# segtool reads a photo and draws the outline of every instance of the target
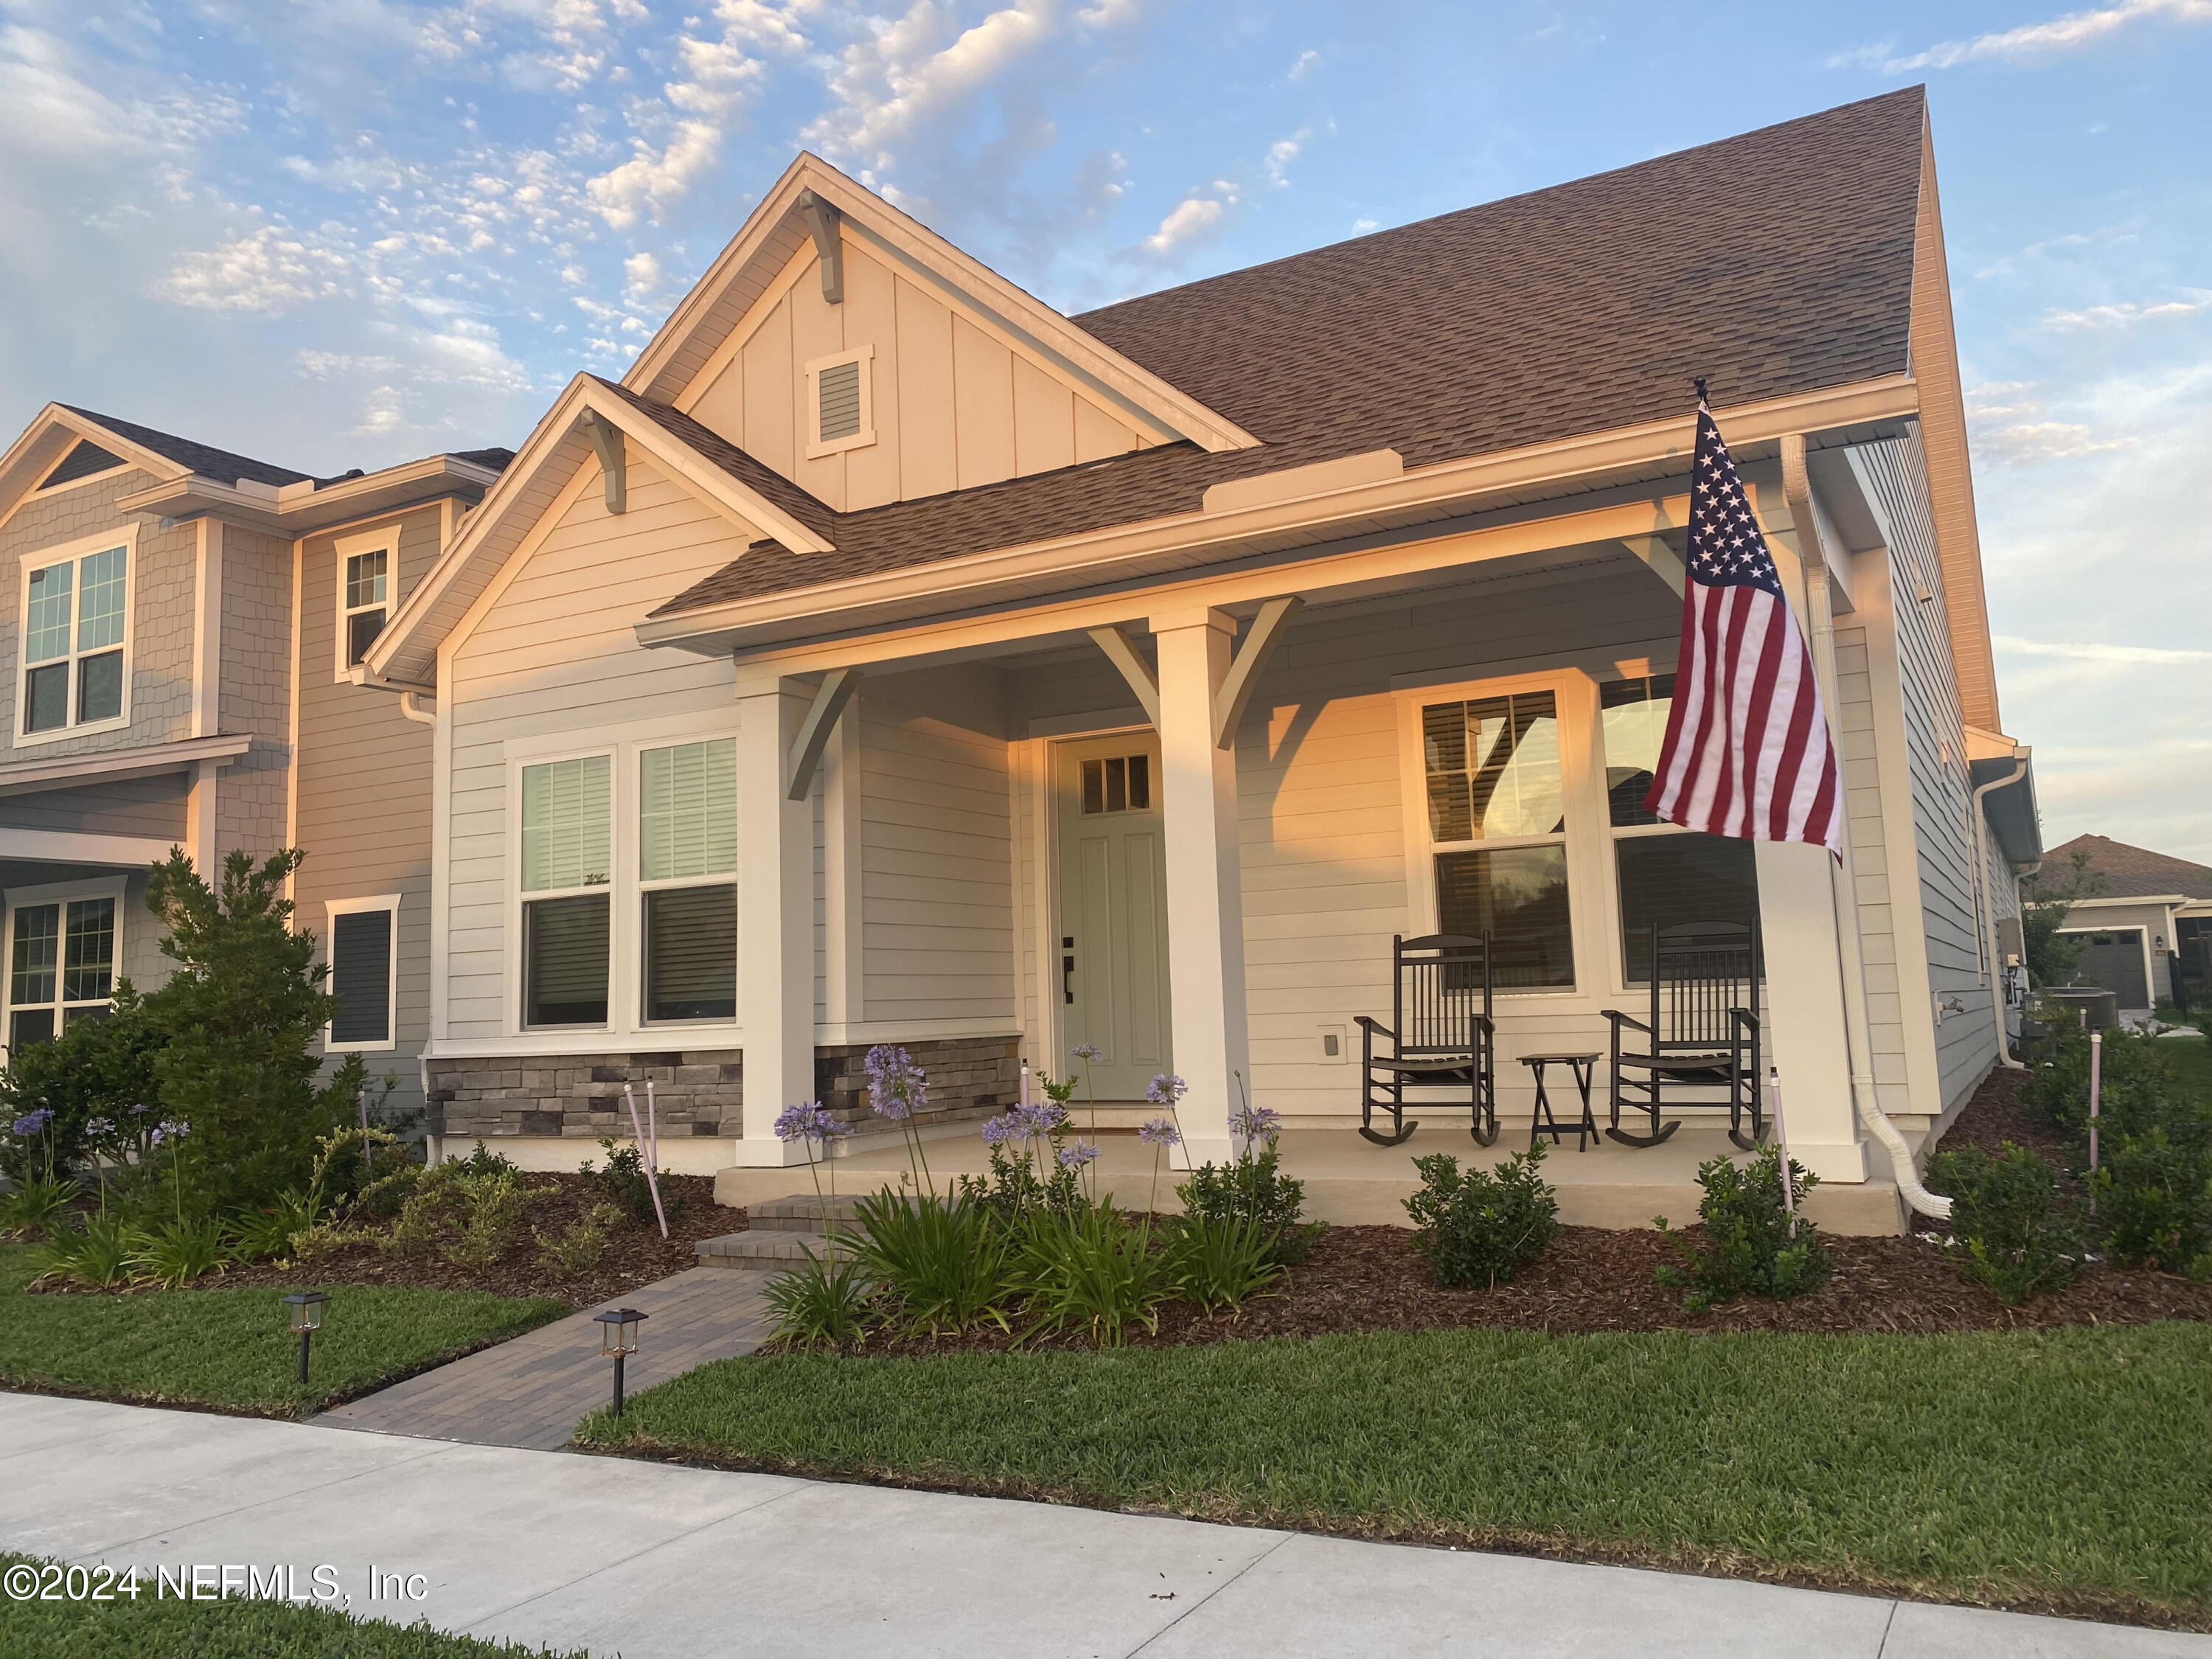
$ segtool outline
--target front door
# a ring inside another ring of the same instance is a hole
[[[1054,982],[1063,1007],[1065,1045],[1057,1062],[1045,1068],[1057,1075],[1070,1069],[1069,1050],[1090,1043],[1101,1052],[1090,1068],[1098,1099],[1139,1101],[1153,1076],[1171,1069],[1164,835],[1158,736],[1146,731],[1056,745],[1060,890]]]

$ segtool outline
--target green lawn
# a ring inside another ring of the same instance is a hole
[[[551,1651],[438,1632],[423,1625],[404,1627],[353,1618],[333,1608],[241,1599],[193,1602],[157,1598],[152,1588],[142,1587],[138,1595],[101,1602],[9,1599],[3,1611],[9,1659],[143,1659],[143,1656],[190,1656],[191,1659],[538,1659]],[[19,1556],[0,1555],[0,1563],[12,1568],[27,1563],[43,1573],[47,1565]],[[556,1659],[585,1659],[580,1651]]]
[[[309,1388],[296,1385],[296,1340],[288,1332],[280,1289],[224,1288],[98,1296],[24,1294],[34,1271],[27,1246],[0,1246],[0,1386],[31,1387],[103,1396],[193,1404],[273,1415],[300,1415],[423,1369],[438,1360],[520,1334],[569,1311],[554,1298],[507,1298],[489,1293],[335,1285],[313,1347]]]
[[[715,1362],[635,1396],[622,1425],[597,1413],[578,1432],[593,1445],[789,1470],[1164,1510],[1211,1518],[1542,1550],[2206,1627],[2212,1620],[2212,1417],[2204,1405],[2212,1328],[2178,1325],[1957,1336],[1869,1337],[1654,1334],[1568,1337],[1481,1330],[1266,1341],[1099,1353],[969,1354],[916,1360],[780,1357]]]
[[[2202,1098],[2212,1098],[2212,1043],[2200,1035],[2188,1037],[2173,1036],[2159,1039],[2156,1050],[2167,1060],[2185,1089]]]

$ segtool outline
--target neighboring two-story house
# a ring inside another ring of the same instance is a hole
[[[167,976],[157,923],[144,908],[146,868],[179,846],[208,873],[234,848],[261,856],[290,844],[308,849],[293,890],[301,922],[321,939],[342,1004],[327,1042],[398,1077],[397,1103],[422,1103],[417,1054],[427,1027],[430,732],[424,710],[358,684],[360,657],[450,536],[456,514],[481,499],[509,456],[503,450],[439,456],[376,472],[320,479],[126,422],[50,404],[0,459],[0,702],[9,737],[0,760],[0,943],[5,952],[0,1030],[9,1047],[40,1040],[104,1009],[119,977],[149,988]]]
[[[1786,1084],[1790,1146],[1867,1224],[1893,1226],[1910,1161],[1997,1060],[2004,1036],[2000,929],[2039,851],[2027,752],[2001,732],[1931,147],[1917,88],[1602,175],[1066,318],[815,157],[797,161],[618,383],[578,375],[368,651],[368,678],[434,708],[428,1073],[434,1130],[554,1168],[619,1124],[623,1083],[654,1079],[675,1167],[719,1171],[737,1201],[789,1189],[772,1122],[784,1103],[821,1096],[857,1109],[852,1073],[869,1042],[903,1043],[931,1072],[933,1108],[957,1120],[1006,1101],[1018,1054],[1057,1073],[1076,1044],[1096,1045],[1101,1097],[1134,1103],[1155,1072],[1180,1073],[1190,1155],[1223,1158],[1242,1091],[1290,1118],[1287,1154],[1322,1214],[1363,1182],[1411,1182],[1405,1147],[1356,1169],[1307,1152],[1356,1142],[1358,1016],[1389,1011],[1393,934],[1489,933],[1496,948],[1500,1102],[1526,1121],[1528,1053],[1606,1048],[1605,1011],[1639,1006],[1651,926],[1728,917],[1755,924],[1765,948],[1759,1010]],[[1677,657],[1693,375],[1705,375],[1808,636],[1844,756],[1847,854],[1690,836],[1641,810]]]

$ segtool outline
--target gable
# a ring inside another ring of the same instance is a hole
[[[855,238],[843,240],[841,304],[823,297],[819,253],[810,241],[794,252],[723,343],[672,403],[836,510],[849,512],[964,489],[1127,453],[1158,442],[981,314],[895,269]],[[824,437],[819,421],[825,395],[832,415],[845,413],[854,438]],[[809,368],[830,359],[826,392]],[[848,389],[860,408],[841,409],[837,394]]]
[[[123,458],[88,440],[80,440],[58,465],[40,482],[40,489],[49,489],[122,466],[125,464]]]

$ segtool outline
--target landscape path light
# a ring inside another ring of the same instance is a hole
[[[299,1336],[298,1366],[298,1382],[303,1388],[308,1383],[311,1346],[313,1334],[321,1328],[324,1307],[329,1299],[327,1294],[319,1291],[291,1293],[282,1298],[287,1309],[289,1328]]]
[[[647,1316],[643,1312],[625,1307],[601,1312],[594,1316],[602,1328],[601,1355],[614,1359],[612,1413],[617,1419],[623,1414],[624,1402],[624,1369],[627,1358],[638,1352],[640,1324]]]

